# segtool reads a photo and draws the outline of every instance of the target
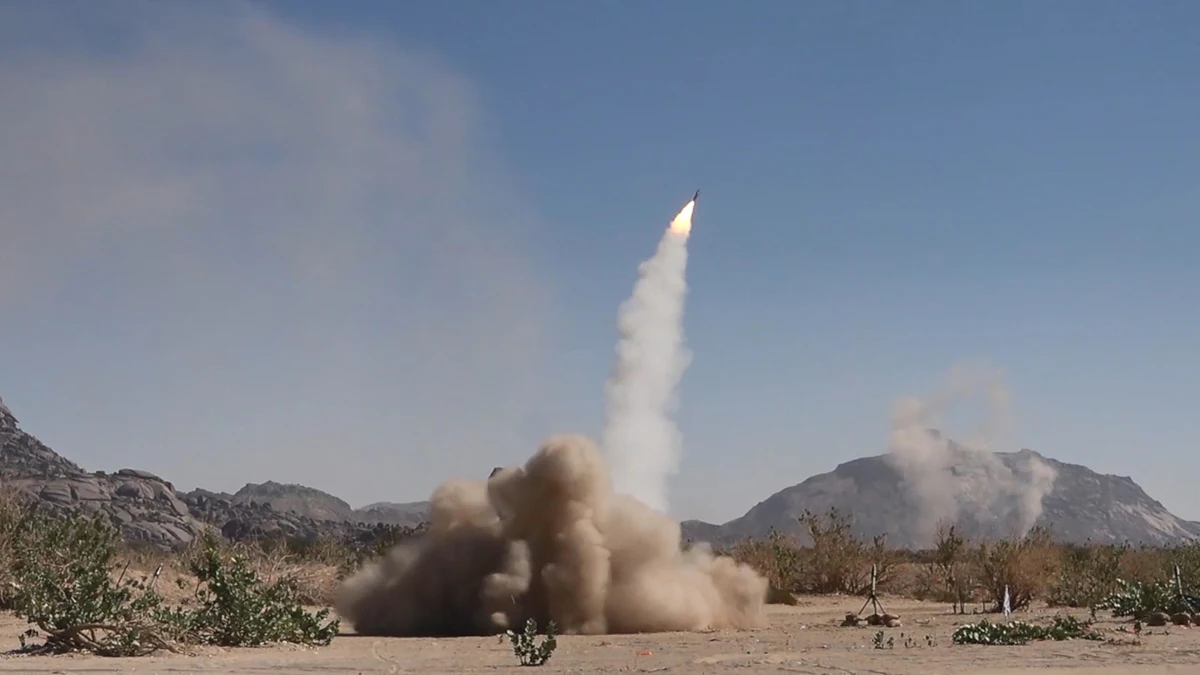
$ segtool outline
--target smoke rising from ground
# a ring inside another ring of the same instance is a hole
[[[684,344],[682,319],[686,292],[687,236],[694,202],[689,202],[664,235],[654,256],[639,266],[639,277],[632,295],[619,309],[619,340],[613,372],[606,387],[607,402],[606,417],[601,443],[612,467],[614,486],[618,492],[632,495],[652,508],[665,512],[668,506],[667,480],[678,468],[682,452],[682,438],[671,416],[677,404],[677,387],[690,361],[690,355]]]
[[[923,399],[910,397],[900,399],[893,405],[890,438],[890,460],[901,474],[906,495],[917,512],[917,539],[924,543],[931,543],[939,521],[954,521],[965,512],[981,514],[994,522],[1011,524],[1019,535],[1026,533],[1042,514],[1042,500],[1053,488],[1057,472],[1033,453],[1018,453],[1009,465],[992,451],[1009,427],[1009,397],[1000,372],[979,368],[955,368],[934,393]],[[945,429],[945,415],[955,403],[982,401],[984,416],[978,428],[964,437],[962,444],[952,442],[940,431]]]
[[[605,460],[586,436],[567,435],[549,438],[524,466],[496,470],[488,481],[454,480],[442,484],[431,497],[430,531],[418,541],[399,545],[380,561],[368,565],[344,582],[334,603],[337,610],[362,635],[413,636],[493,634],[534,619],[541,625],[552,619],[563,633],[620,633],[755,627],[765,624],[763,606],[768,582],[748,566],[713,554],[706,544],[681,551],[679,524],[628,495],[613,495]]]

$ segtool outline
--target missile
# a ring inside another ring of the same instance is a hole
[[[700,189],[697,189],[691,201],[696,202],[698,199],[700,193]]]

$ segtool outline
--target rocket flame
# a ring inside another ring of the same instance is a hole
[[[686,236],[689,235],[692,225],[691,220],[695,204],[694,200],[688,202],[679,213],[672,221],[669,227],[669,231],[674,234]]]

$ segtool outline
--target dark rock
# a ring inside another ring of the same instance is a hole
[[[1190,614],[1185,612],[1179,612],[1170,617],[1173,624],[1180,626],[1190,626],[1192,623],[1192,618]]]
[[[1165,626],[1171,621],[1171,616],[1164,612],[1156,612],[1151,614],[1147,617],[1146,624],[1152,627],[1160,627]]]

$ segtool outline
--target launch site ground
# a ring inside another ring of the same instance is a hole
[[[545,666],[530,669],[519,666],[508,642],[500,637],[440,639],[374,638],[343,634],[326,648],[282,647],[192,650],[189,654],[162,653],[147,657],[122,659],[79,655],[30,657],[11,655],[0,659],[0,673],[228,673],[232,675],[311,673],[410,673],[424,675],[509,672],[580,673],[672,673],[700,675],[732,672],[903,675],[1012,675],[1023,673],[1078,675],[1200,673],[1200,628],[1146,628],[1136,637],[1129,622],[1100,617],[1095,626],[1105,634],[1107,641],[1044,641],[1021,646],[966,646],[952,644],[951,633],[960,625],[986,616],[951,615],[949,605],[883,598],[886,610],[901,615],[903,627],[883,629],[883,649],[875,646],[876,627],[843,628],[838,625],[846,613],[860,610],[861,597],[802,597],[796,607],[772,606],[769,611],[770,626],[761,630],[631,635],[560,636],[557,651]],[[25,624],[7,613],[0,620],[3,649],[15,649]],[[1043,608],[1013,615],[1026,621],[1048,620],[1056,611]],[[1086,610],[1073,610],[1073,614],[1084,618]],[[1002,617],[985,615],[994,622]]]

